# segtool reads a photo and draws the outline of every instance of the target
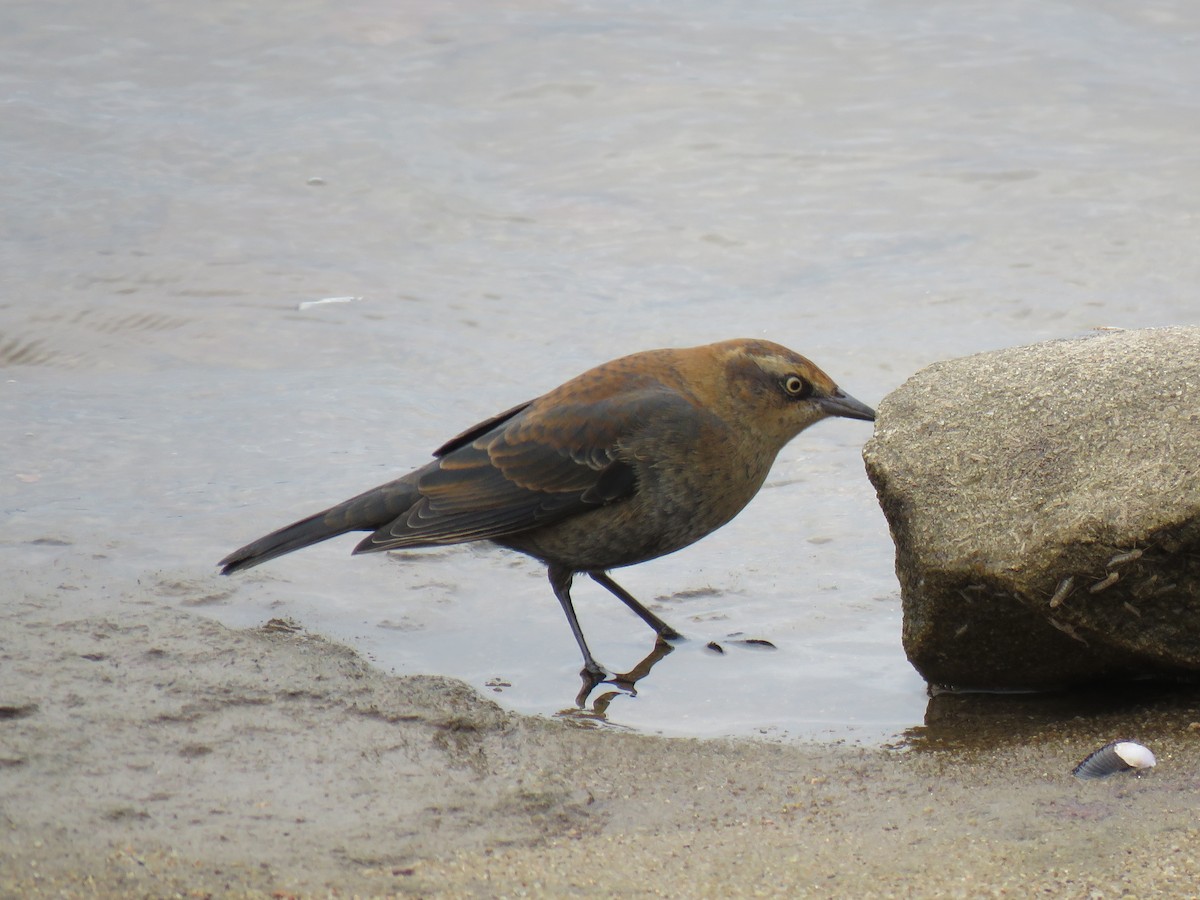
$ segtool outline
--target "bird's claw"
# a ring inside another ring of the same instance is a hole
[[[600,684],[612,677],[604,668],[593,660],[588,662],[580,672],[580,676],[582,684],[581,689],[576,698],[576,705],[581,708],[585,706],[588,698],[594,689]]]

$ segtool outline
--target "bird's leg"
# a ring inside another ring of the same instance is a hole
[[[609,675],[602,666],[594,660],[577,619],[570,593],[574,571],[551,564],[548,568],[548,575],[552,588],[564,611],[571,629],[584,658],[584,667],[583,674],[585,681],[592,678],[592,687]]]
[[[668,640],[681,638],[683,636],[645,607],[623,588],[618,584],[604,571],[588,571],[590,577],[613,594],[633,611],[661,637]]]

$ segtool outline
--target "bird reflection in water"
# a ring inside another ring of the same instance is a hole
[[[613,700],[620,696],[637,697],[637,683],[646,677],[657,664],[676,649],[676,645],[659,636],[650,652],[628,672],[609,675],[583,670],[580,674],[582,686],[575,699],[575,707],[561,710],[557,715],[580,724],[609,723],[606,712]],[[775,644],[760,638],[745,638],[740,632],[729,635],[725,643],[744,648],[760,650],[776,650]],[[724,656],[724,646],[716,641],[709,641],[703,646],[706,651]],[[616,690],[606,691],[592,698],[593,691],[602,684],[612,685]],[[683,639],[675,638],[675,643]]]
[[[583,685],[576,697],[575,707],[562,710],[557,715],[580,723],[607,722],[607,709],[615,698],[622,695],[637,696],[636,684],[648,675],[656,664],[674,651],[676,647],[660,636],[656,640],[651,652],[627,672],[608,675],[597,673],[585,669],[579,674]],[[586,705],[594,690],[601,684],[610,684],[618,689],[604,692],[593,699],[590,708]]]

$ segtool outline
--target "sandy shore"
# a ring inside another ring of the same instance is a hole
[[[305,632],[274,628],[238,632],[174,608],[155,596],[117,596],[83,611],[70,579],[39,595],[25,591],[4,604],[0,646],[0,896],[530,896],[583,895],[720,896],[753,895],[972,896],[993,892],[1021,896],[1183,896],[1200,884],[1200,732],[1172,724],[1155,744],[1161,763],[1151,775],[1082,783],[1069,776],[1072,764],[1102,736],[1075,728],[960,750],[880,749],[658,738],[508,714],[461,683],[437,677],[388,677],[346,648]]]

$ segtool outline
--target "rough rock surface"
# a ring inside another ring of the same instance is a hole
[[[915,667],[933,684],[986,689],[1048,688],[1103,678],[1200,676],[1200,328],[1177,327],[1113,332],[1004,350],[935,364],[918,373],[880,403],[876,431],[863,453],[895,542],[904,609],[904,646]]]

